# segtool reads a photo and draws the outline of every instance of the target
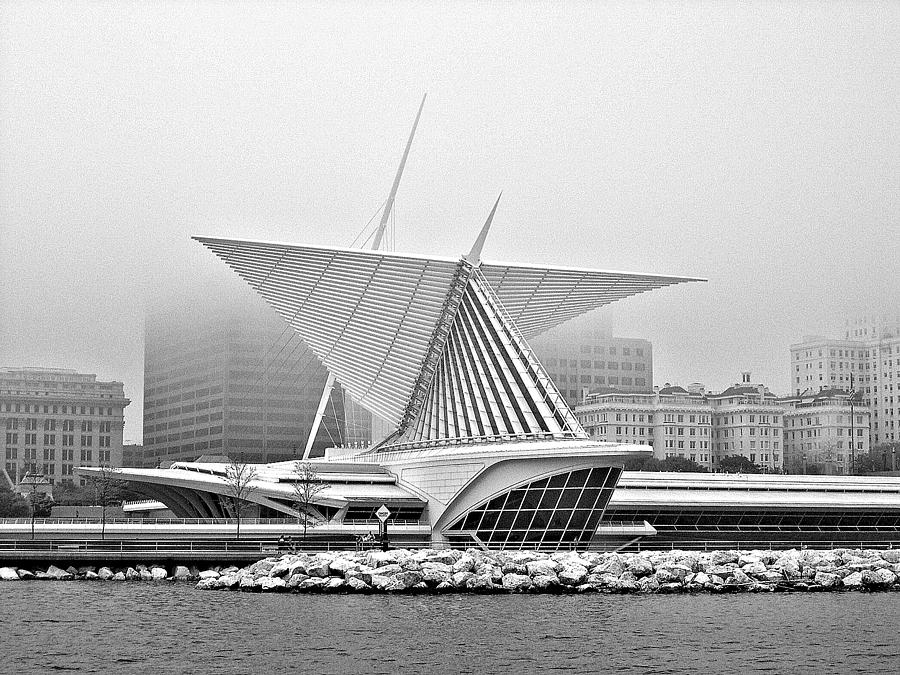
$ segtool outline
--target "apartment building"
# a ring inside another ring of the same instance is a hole
[[[823,391],[779,399],[779,403],[784,409],[784,463],[790,473],[809,473],[812,466],[814,471],[834,475],[850,475],[855,457],[869,453],[870,412],[866,406],[851,404],[849,392],[839,389],[829,389]]]
[[[694,461],[708,469],[712,469],[711,428],[711,408],[705,397],[702,385],[697,384],[685,389],[679,386],[667,385],[650,393],[629,393],[605,388],[589,394],[575,412],[581,424],[594,439],[613,442],[643,444],[653,447],[655,458],[680,457]]]
[[[844,339],[836,340],[819,337],[809,338],[790,346],[792,394],[796,396],[807,393],[811,394],[832,389],[843,389],[855,392],[859,401],[869,410],[869,444],[873,446],[883,443],[900,441],[900,317],[892,315],[869,315],[847,321]]]

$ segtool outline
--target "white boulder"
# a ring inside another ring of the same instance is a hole
[[[20,578],[15,569],[10,567],[0,567],[0,580],[5,581],[18,581]]]

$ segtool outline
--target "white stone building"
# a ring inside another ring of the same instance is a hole
[[[12,481],[18,484],[27,472],[45,475],[51,484],[85,482],[74,473],[75,467],[105,465],[119,467],[122,463],[124,409],[130,402],[125,396],[122,382],[98,382],[96,375],[78,373],[73,370],[42,368],[0,368],[0,431],[3,435],[4,468]]]
[[[854,458],[869,452],[869,437],[870,415],[868,408],[858,405],[851,406],[849,392],[837,388],[798,396],[787,397],[778,401],[784,408],[784,456],[785,466],[790,473],[808,473],[812,467],[829,475],[850,474]]]

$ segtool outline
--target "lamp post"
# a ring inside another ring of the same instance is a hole
[[[804,453],[802,456],[802,462],[803,474],[806,475],[807,471],[807,455]]]
[[[849,395],[851,424],[850,427],[850,459],[851,475],[855,475],[856,471],[854,445],[854,435],[855,431],[854,422],[855,418],[854,401],[855,392],[854,391],[853,374],[851,371],[850,376],[850,390]]]

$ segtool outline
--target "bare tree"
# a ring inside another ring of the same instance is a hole
[[[827,438],[820,444],[821,452],[825,467],[825,472],[827,475],[831,475],[835,473],[835,469],[834,464],[837,458],[837,440],[834,438]]]
[[[252,483],[258,478],[258,472],[254,466],[238,460],[234,460],[227,466],[225,478],[228,496],[231,502],[233,514],[237,523],[236,538],[240,538],[240,527],[243,514],[251,506],[250,499],[256,492],[258,488]]]
[[[97,468],[99,473],[89,475],[88,479],[94,491],[95,503],[101,507],[101,539],[105,539],[105,531],[107,516],[107,507],[119,501],[122,484],[121,480],[118,476],[121,470],[101,463]]]
[[[312,463],[299,461],[294,463],[294,480],[293,484],[294,500],[294,505],[299,514],[298,521],[303,527],[303,538],[306,538],[308,528],[314,528],[324,521],[314,505],[315,497],[328,487],[322,482]]]
[[[31,539],[35,540],[35,521],[36,517],[39,512],[44,516],[49,515],[52,501],[46,494],[37,490],[39,485],[49,485],[49,480],[44,476],[36,473],[26,472],[25,476],[21,480],[20,485],[30,485],[30,491],[28,497],[30,507],[31,529]]]

